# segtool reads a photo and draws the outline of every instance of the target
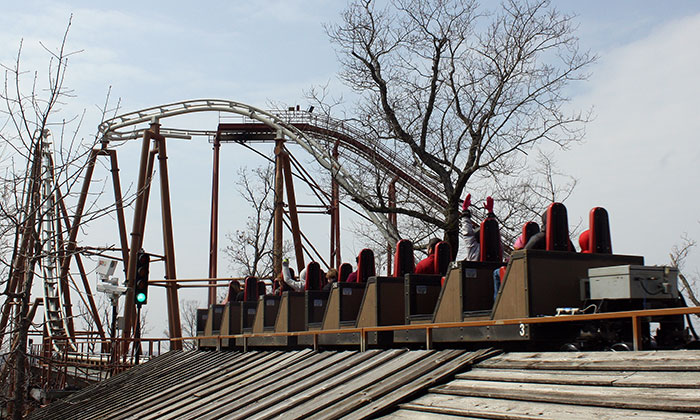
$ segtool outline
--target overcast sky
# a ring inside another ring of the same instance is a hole
[[[273,104],[305,104],[304,91],[315,85],[329,83],[333,92],[344,92],[335,76],[339,64],[320,24],[335,21],[346,2],[315,0],[167,2],[24,1],[6,2],[0,17],[0,63],[11,63],[23,38],[23,67],[29,70],[45,70],[47,57],[39,41],[52,48],[58,46],[71,13],[73,17],[67,49],[82,52],[71,58],[66,84],[75,91],[76,97],[63,107],[68,114],[88,110],[81,134],[91,138],[101,118],[96,106],[103,103],[109,85],[124,112],[180,100],[198,98],[225,98],[268,109]],[[600,55],[588,82],[573,87],[572,107],[586,109],[593,107],[596,118],[588,125],[585,143],[557,156],[560,168],[579,179],[576,191],[567,203],[571,222],[585,217],[592,206],[605,206],[610,213],[613,247],[617,253],[645,255],[647,264],[667,264],[669,251],[685,234],[700,240],[700,200],[696,183],[700,176],[700,120],[697,114],[700,89],[696,74],[700,64],[700,3],[693,1],[627,1],[555,1],[563,11],[578,14],[580,44]],[[204,277],[207,273],[208,224],[211,148],[203,139],[170,143],[169,149],[179,277]],[[222,247],[226,245],[223,234],[241,227],[244,220],[236,210],[235,174],[240,165],[257,166],[263,163],[243,149],[225,146],[222,155]],[[136,144],[128,144],[119,152],[124,185],[135,183]],[[148,311],[154,322],[149,335],[161,335],[165,315],[162,292],[154,289]],[[158,254],[163,249],[156,217],[148,218],[146,248]],[[184,121],[191,128],[216,129],[217,114]],[[106,245],[105,235],[114,226],[103,224],[86,233],[90,239]],[[692,253],[686,271],[694,276],[700,266],[700,249]],[[346,257],[359,251],[359,245],[344,234],[343,252]],[[205,301],[205,292],[182,293],[187,298]],[[223,257],[220,263],[220,276],[231,274]],[[327,225],[328,219],[315,215],[312,223]],[[157,188],[150,202],[158,199]]]

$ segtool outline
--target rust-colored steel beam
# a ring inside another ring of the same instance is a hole
[[[275,197],[273,218],[273,268],[275,277],[281,272],[282,266],[283,226],[283,160],[282,156],[284,139],[278,136],[274,152],[275,154]]]
[[[301,240],[300,228],[299,224],[294,186],[290,162],[288,152],[284,151],[282,154],[282,159],[285,182],[287,194],[289,217],[291,225],[291,229],[294,246],[298,272],[301,273],[301,271],[305,266],[304,262],[303,247]]]
[[[390,183],[388,189],[388,200],[390,208],[396,207],[396,182],[398,181],[398,177],[394,177]],[[389,243],[387,246],[387,276],[390,276],[392,272],[392,264],[393,248],[396,244]],[[389,213],[388,217],[389,223],[394,227],[395,231],[397,227],[397,213]]]
[[[76,239],[80,228],[84,209],[87,198],[96,160],[99,153],[99,149],[92,149],[89,155],[79,199],[76,207],[74,217],[70,229],[68,243],[66,244],[65,255],[61,265],[60,278],[63,294],[65,315],[68,320],[68,326],[69,332],[73,337],[74,331],[71,300],[70,299],[70,289],[68,286],[68,273],[70,266],[70,261],[73,253],[75,252],[77,245]]]
[[[123,198],[120,181],[119,169],[116,150],[108,150],[107,152],[110,158],[113,189],[115,200],[115,206],[117,217],[122,254],[124,271],[126,272],[128,266],[129,254],[129,248],[125,217],[124,213]]]
[[[331,233],[330,256],[329,263],[337,268],[339,268],[342,262],[341,257],[340,232],[340,211],[339,190],[339,186],[336,180],[336,173],[331,173],[331,205],[330,207],[331,223],[330,229]],[[332,153],[333,160],[337,163],[339,156],[339,145],[340,141],[336,139]]]
[[[82,262],[82,258],[79,253],[75,253],[75,258],[79,271],[85,292],[87,296],[87,305],[92,315],[100,336],[104,341],[105,337],[104,330],[99,316],[99,312],[96,305],[87,276],[86,271]],[[71,224],[63,196],[59,189],[56,190],[57,200],[59,204],[59,209],[61,216],[58,221],[62,220],[65,226],[67,231],[71,231]],[[63,236],[60,230],[61,223],[58,223],[59,232],[58,237],[62,238]],[[65,255],[63,256],[64,260],[69,257],[64,252],[60,252]],[[65,244],[61,244],[61,249],[63,249]]]
[[[136,272],[136,260],[138,251],[141,249],[143,241],[143,235],[145,224],[145,218],[147,213],[148,199],[150,188],[150,178],[152,171],[148,169],[153,165],[153,155],[150,151],[150,144],[155,132],[151,130],[157,129],[158,123],[151,123],[151,129],[144,131],[141,151],[136,193],[137,195],[135,203],[127,270],[127,290],[124,309],[124,327],[122,335],[124,339],[124,346],[122,350],[122,354],[126,355],[128,351],[128,345],[135,319],[134,296],[134,284]]]
[[[177,279],[176,272],[175,253],[171,206],[169,180],[167,161],[166,142],[165,137],[159,136],[156,140],[158,153],[160,180],[160,188],[162,219],[162,226],[164,246],[165,262],[165,279]],[[182,337],[177,284],[170,284],[166,289],[169,318],[169,328],[170,338],[178,338]],[[171,341],[171,348],[175,350],[182,350],[182,345],[180,341]],[[157,135],[159,127],[155,126],[153,129]]]
[[[10,295],[15,293],[20,280],[20,275],[24,270],[19,268],[24,266],[25,262],[26,249],[31,245],[33,248],[33,241],[29,241],[32,235],[24,235],[20,244],[20,249],[13,261],[12,274],[8,282],[5,292],[6,299],[0,319],[0,347],[4,342],[5,332],[10,318],[12,305],[9,303],[14,299],[10,299]]]
[[[220,141],[218,135],[214,137],[213,148],[212,188],[211,205],[210,236],[209,261],[209,278],[217,278],[218,248],[218,219],[219,197],[219,177],[220,155]],[[217,298],[215,288],[209,287],[208,300],[209,305],[215,304]],[[216,283],[210,281],[210,285]]]

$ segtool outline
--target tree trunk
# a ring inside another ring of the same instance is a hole
[[[27,361],[26,352],[27,338],[30,321],[27,318],[29,302],[29,295],[26,288],[24,289],[19,300],[20,302],[20,308],[18,314],[17,329],[18,327],[16,346],[14,350],[15,354],[15,368],[14,405],[13,420],[21,420],[23,417],[25,401],[25,396],[27,391],[26,386],[26,369]]]
[[[446,224],[444,232],[444,240],[449,243],[451,247],[452,257],[453,261],[456,257],[460,246],[459,239],[459,219],[460,213],[456,206],[450,206],[446,211]]]

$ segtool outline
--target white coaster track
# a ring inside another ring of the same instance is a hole
[[[332,144],[329,140],[335,138],[334,133],[355,140],[352,144],[344,143],[344,147],[351,152],[364,158],[366,166],[379,165],[387,172],[397,177],[399,183],[410,193],[417,194],[425,199],[426,204],[435,206],[437,210],[444,205],[439,196],[440,186],[436,180],[398,157],[397,153],[393,152],[378,141],[361,136],[358,132],[344,122],[302,111],[267,111],[234,101],[218,99],[196,99],[162,105],[119,115],[100,124],[99,129],[103,141],[114,142],[140,138],[148,127],[144,125],[153,121],[160,121],[166,118],[196,112],[216,112],[241,116],[244,120],[262,123],[274,129],[278,134],[298,144],[306,151],[313,156],[320,165],[333,173],[339,185],[353,196],[361,196],[364,189],[361,183],[332,157]],[[398,239],[398,235],[385,214],[366,211],[367,216],[377,227],[388,242],[392,242]],[[217,131],[209,130],[167,129],[163,128],[161,134],[174,137],[203,135],[213,137]],[[306,123],[327,129],[328,134],[324,135],[299,129],[294,124]]]
[[[57,189],[53,156],[53,146],[49,138],[50,134],[47,129],[41,139],[41,225],[39,235],[42,247],[42,253],[40,261],[43,280],[45,318],[48,334],[51,338],[72,338],[66,341],[53,341],[54,349],[75,349],[75,344],[69,331],[68,322],[63,304],[63,297],[65,293],[70,293],[70,290],[62,290],[58,260],[59,240],[58,235],[60,231],[57,227],[60,222],[57,197]]]

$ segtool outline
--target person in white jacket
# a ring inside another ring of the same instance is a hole
[[[469,208],[471,204],[471,195],[468,193],[462,205],[460,221],[460,236],[464,247],[464,251],[460,250],[457,260],[475,261],[479,261],[480,257],[480,244],[479,231],[471,220],[471,212]]]
[[[305,285],[306,269],[302,270],[300,274],[300,280],[295,280],[292,276],[289,267],[289,258],[284,258],[282,265],[282,270],[283,278],[286,284],[290,286],[293,290],[299,292],[304,291]]]

